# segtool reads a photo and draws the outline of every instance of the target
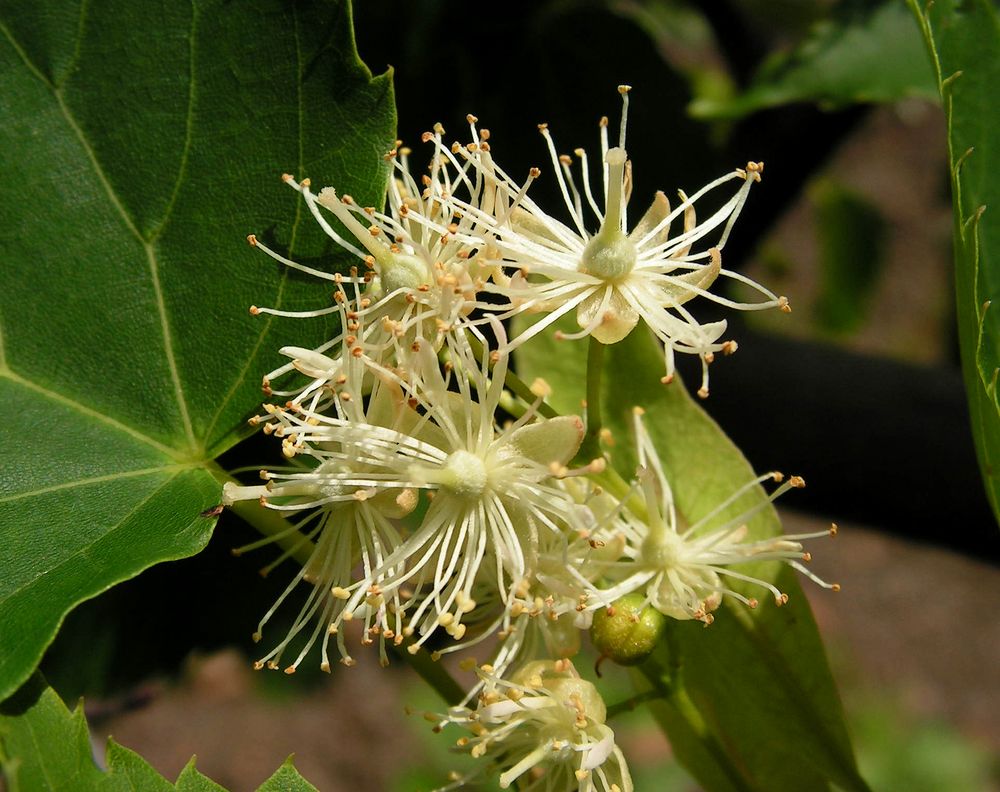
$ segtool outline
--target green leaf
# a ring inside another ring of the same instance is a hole
[[[102,771],[93,761],[89,730],[84,716],[82,702],[71,713],[57,694],[36,674],[19,691],[0,706],[0,759],[9,792],[169,792],[225,792],[225,788],[198,772],[193,757],[180,774],[175,785],[169,782],[136,753],[110,740],[106,752],[107,771]],[[289,760],[259,789],[286,792],[315,792],[315,788],[303,779],[291,765]]]
[[[740,570],[773,582],[791,598],[782,609],[767,601],[754,612],[739,604],[726,603],[709,629],[693,622],[674,624],[669,642],[658,649],[660,666],[672,670],[662,682],[676,692],[663,705],[654,707],[672,742],[679,759],[708,790],[785,790],[826,789],[831,782],[848,791],[868,788],[859,776],[844,723],[843,711],[810,609],[792,570],[774,561]],[[754,477],[751,467],[714,422],[691,398],[681,383],[661,386],[662,355],[648,332],[638,328],[622,342],[606,349],[603,396],[604,422],[616,440],[610,451],[615,468],[631,479],[636,461],[631,441],[631,411],[636,404],[646,409],[645,423],[657,444],[680,513],[689,521],[697,520]],[[518,373],[523,378],[544,377],[553,388],[552,405],[561,412],[578,411],[584,388],[586,344],[555,341],[548,331],[518,351]],[[780,524],[773,508],[768,506],[747,523],[750,535],[759,537],[780,534]],[[737,516],[765,497],[759,488],[734,503],[719,519]]]
[[[156,562],[194,554],[208,541],[214,521],[200,516],[200,511],[218,501],[218,485],[206,471],[177,461],[99,415],[69,406],[64,400],[15,381],[0,379],[0,398],[20,419],[27,436],[35,438],[31,454],[24,456],[22,439],[11,432],[0,433],[0,457],[11,462],[11,475],[0,486],[0,550],[3,560],[0,588],[0,698],[5,697],[31,672],[69,607]]]
[[[178,792],[225,792],[225,788],[210,779],[199,772],[195,767],[195,757],[192,758],[179,775],[175,786]]]
[[[1000,192],[996,180],[1000,147],[1000,109],[995,88],[1000,82],[1000,20],[996,6],[986,0],[941,0],[925,10],[913,0],[908,1],[922,28],[940,86],[947,122],[954,211],[954,243],[957,313],[962,362],[976,448],[989,502],[1000,523],[1000,404],[997,392],[997,380],[1000,369],[1000,312],[990,304],[1000,297]]]
[[[258,792],[319,792],[316,788],[302,777],[294,767],[292,763],[292,757],[289,757],[275,773],[262,785],[258,788]]]
[[[688,110],[696,117],[707,119],[736,119],[765,108],[797,102],[815,102],[830,108],[857,103],[884,103],[911,97],[932,98],[936,96],[934,82],[921,47],[919,34],[901,3],[890,0],[863,14],[855,14],[845,20],[828,20],[816,26],[809,37],[791,52],[774,57],[767,62],[745,92],[733,98],[704,98],[693,101]]]
[[[125,790],[140,790],[152,792],[169,792],[176,788],[136,753],[120,745],[109,738],[106,751],[107,776],[99,778],[95,786]],[[45,767],[49,757],[39,757],[41,765]],[[80,706],[74,714],[78,713],[83,717]],[[203,776],[206,781],[211,781]]]
[[[92,3],[46,0],[0,8],[0,259],[0,391],[12,417],[0,441],[5,468],[0,497],[0,700],[27,678],[69,608],[153,564],[196,553],[209,539],[213,520],[198,515],[220,498],[209,462],[248,433],[245,421],[260,401],[260,376],[276,364],[282,344],[320,342],[324,323],[250,317],[247,306],[318,307],[329,297],[312,279],[298,278],[244,243],[248,232],[257,233],[282,251],[330,268],[329,242],[279,175],[286,171],[334,185],[365,203],[377,203],[388,173],[382,154],[393,145],[395,119],[390,73],[374,78],[356,55],[348,0],[157,3],[154,7],[117,0]]]

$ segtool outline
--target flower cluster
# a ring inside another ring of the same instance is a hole
[[[617,145],[609,146],[607,118],[600,121],[602,202],[595,199],[587,153],[578,148],[579,175],[574,177],[571,157],[558,155],[547,126],[540,127],[571,222],[566,224],[546,214],[528,193],[537,168],[520,184],[494,161],[488,132],[469,116],[470,142],[448,144],[440,125],[423,137],[433,152],[428,170],[418,180],[401,143],[386,156],[393,170],[384,207],[363,207],[328,186],[314,194],[308,179],[285,177],[335,244],[358,260],[347,272],[326,272],[294,262],[250,236],[249,242],[282,264],[333,284],[331,304],[305,313],[253,306],[250,313],[303,317],[337,315],[339,332],[317,348],[286,346],[279,351],[288,360],[262,379],[270,400],[251,422],[279,440],[287,464],[263,471],[261,485],[226,484],[223,503],[252,500],[287,517],[287,530],[239,550],[280,542],[290,557],[307,559],[256,629],[256,640],[287,601],[306,595],[286,634],[255,665],[293,672],[317,646],[322,669],[330,671],[332,654],[351,666],[350,641],[376,645],[383,665],[393,647],[440,656],[482,644],[493,648],[462,704],[436,719],[441,726],[457,723],[472,733],[457,743],[499,770],[501,787],[517,782],[533,789],[631,790],[632,783],[595,686],[579,678],[569,661],[596,612],[630,596],[667,617],[711,622],[724,597],[756,608],[753,589],[769,592],[780,606],[787,597],[750,562],[780,561],[832,589],[806,569],[805,536],[751,537],[746,521],[801,479],[792,476],[765,497],[759,486],[779,473],[752,480],[709,513],[691,522],[677,512],[667,471],[637,408],[633,433],[639,464],[631,482],[618,476],[586,437],[581,417],[556,414],[545,404],[546,383],[524,384],[511,370],[512,352],[571,312],[581,329],[560,338],[616,344],[642,321],[663,345],[666,383],[673,378],[675,352],[698,354],[703,364],[702,396],[708,395],[708,366],[715,354],[735,351],[724,322],[698,323],[686,304],[700,296],[737,309],[788,308],[786,300],[722,266],[721,251],[762,165],[750,162],[680,200],[674,208],[661,192],[635,225],[627,221],[632,169],[625,148],[629,88],[622,86],[622,118]],[[763,299],[741,304],[709,290],[721,275],[749,286]],[[705,195],[731,184],[737,189],[700,224],[694,207]],[[525,330],[509,335],[504,321],[529,313],[541,315]],[[585,209],[595,215],[598,230],[588,230]]]
[[[444,719],[444,724],[460,724],[472,734],[458,738],[456,747],[469,750],[475,758],[485,757],[500,766],[499,784],[505,789],[518,779],[533,772],[540,772],[540,789],[553,790],[579,789],[583,792],[620,792],[633,788],[622,750],[615,744],[614,733],[606,724],[606,706],[595,686],[580,677],[569,660],[535,661],[527,663],[507,680],[497,677],[489,666],[478,669],[485,685],[476,708],[453,707]],[[443,789],[458,788],[469,779],[464,776]]]

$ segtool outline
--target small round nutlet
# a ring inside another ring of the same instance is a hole
[[[621,665],[634,665],[644,660],[653,650],[663,634],[667,617],[650,605],[641,608],[644,598],[641,593],[636,592],[620,598],[610,607],[597,610],[594,614],[590,635],[593,643],[603,656]]]

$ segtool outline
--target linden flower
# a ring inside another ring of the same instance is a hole
[[[434,497],[422,523],[387,564],[407,558],[407,573],[401,578],[417,591],[405,634],[421,633],[409,649],[414,652],[440,625],[457,641],[466,633],[462,620],[477,607],[474,593],[482,567],[489,568],[486,577],[504,612],[514,605],[513,584],[525,578],[532,563],[532,549],[543,535],[560,532],[571,505],[556,481],[577,451],[583,436],[583,424],[576,415],[537,421],[536,404],[514,423],[500,429],[494,419],[502,395],[509,354],[505,348],[495,353],[492,380],[486,362],[479,362],[463,336],[449,338],[451,366],[446,378],[427,345],[416,352],[411,370],[410,399],[424,415],[424,423],[413,432],[423,445],[407,462],[406,475],[412,486],[433,489]],[[500,324],[494,323],[501,347],[506,342]]]
[[[637,591],[645,591],[646,600],[641,607],[650,604],[665,615],[679,619],[697,619],[709,624],[714,620],[712,613],[726,595],[754,608],[759,602],[733,587],[740,582],[769,590],[779,606],[787,602],[787,595],[766,579],[735,570],[732,566],[767,561],[781,561],[823,587],[836,591],[840,585],[824,582],[804,566],[812,556],[802,548],[801,541],[836,534],[835,524],[829,531],[753,539],[748,538],[747,521],[786,491],[806,485],[801,478],[794,475],[750,509],[714,528],[710,528],[718,515],[742,496],[768,480],[783,482],[781,473],[768,473],[744,485],[710,512],[686,528],[680,525],[671,490],[652,441],[641,420],[642,410],[636,408],[634,422],[640,463],[638,481],[646,513],[638,516],[626,505],[621,509],[618,525],[627,542],[625,555],[628,560],[618,565],[619,583],[599,589],[582,580],[589,588],[591,599],[588,608],[606,607],[622,596]]]
[[[321,648],[321,669],[329,671],[328,641],[335,634],[342,663],[353,664],[338,625],[355,614],[345,613],[346,595],[357,564],[371,574],[371,585],[377,587],[382,578],[399,574],[403,571],[382,561],[404,541],[392,520],[408,515],[416,505],[415,489],[384,487],[385,471],[378,454],[369,449],[379,441],[368,433],[344,431],[335,443],[311,450],[312,467],[299,466],[260,472],[267,485],[248,486],[226,483],[222,500],[226,506],[242,500],[259,500],[262,505],[288,514],[304,513],[305,517],[291,521],[286,531],[234,550],[238,554],[286,539],[292,541],[286,552],[264,569],[264,574],[300,551],[311,546],[309,558],[272,607],[264,614],[253,637],[260,642],[265,626],[303,581],[311,585],[305,601],[285,638],[254,665],[277,669],[286,650],[303,633],[307,634],[297,658],[284,671],[292,674],[318,640]],[[402,394],[393,383],[374,382],[366,406],[354,384],[361,382],[358,359],[349,357],[347,372],[356,376],[345,379],[329,406],[345,425],[370,423],[384,428],[405,425],[409,411],[402,402]],[[389,596],[359,612],[364,618],[364,643],[371,644],[371,635],[378,635],[381,661],[386,664],[385,640],[402,641],[399,624],[391,630],[390,610],[403,610],[398,596]],[[286,409],[267,404],[264,431],[282,438],[284,454],[293,458],[301,447],[296,434],[304,419],[292,416],[300,413],[308,424],[310,412],[290,403]]]
[[[431,339],[435,347],[478,306],[477,294],[482,284],[475,255],[491,232],[482,219],[458,218],[451,194],[460,186],[468,187],[466,204],[487,207],[486,218],[493,207],[493,193],[484,190],[485,179],[470,180],[453,157],[440,155],[441,126],[425,135],[425,140],[436,142],[435,154],[420,188],[410,169],[408,148],[398,146],[386,156],[395,171],[388,183],[386,213],[371,207],[359,207],[349,195],[340,196],[330,186],[314,195],[309,178],[299,182],[286,173],[282,179],[300,193],[321,229],[341,248],[360,260],[349,276],[320,270],[297,263],[269,248],[252,234],[248,242],[287,267],[337,284],[333,305],[305,311],[289,311],[276,308],[251,306],[251,314],[301,318],[340,314],[341,332],[314,351],[288,346],[280,352],[294,359],[264,376],[264,389],[270,393],[270,381],[295,369],[313,378],[311,390],[340,373],[335,361],[328,353],[346,345],[353,353],[358,341],[373,360],[404,362],[415,336]],[[351,235],[347,238],[335,229],[324,212],[329,212]],[[359,335],[358,325],[363,322],[367,329]],[[343,285],[353,287],[349,295]]]
[[[358,396],[370,391],[370,382],[380,367],[379,361],[390,359],[399,344],[395,335],[386,332],[380,306],[374,305],[369,297],[363,296],[361,288],[364,280],[355,276],[345,278],[336,273],[331,279],[335,282],[334,307],[323,313],[338,313],[341,330],[331,339],[315,349],[288,345],[278,351],[292,360],[265,374],[262,380],[262,388],[266,395],[293,397],[287,405],[296,406],[306,403],[311,410],[321,410],[331,396],[348,381],[348,371],[353,370],[352,378],[356,380]],[[306,377],[308,382],[286,389],[272,388],[272,381],[294,370]],[[251,313],[275,312],[253,306]],[[256,239],[251,237],[253,244],[260,246]]]
[[[362,399],[349,391],[330,401],[337,409],[331,416],[298,406],[269,408],[286,456],[311,460],[304,471],[270,475],[266,488],[228,488],[228,501],[260,496],[273,509],[326,508],[339,502],[368,501],[378,508],[415,506],[412,493],[424,488],[434,496],[420,524],[392,547],[379,542],[379,553],[370,552],[362,572],[352,583],[341,582],[330,590],[343,602],[327,625],[328,632],[338,635],[342,622],[363,616],[367,630],[401,642],[405,637],[418,636],[408,649],[415,652],[440,626],[457,641],[465,635],[464,619],[478,606],[473,593],[484,567],[504,608],[512,606],[511,586],[527,576],[531,554],[540,534],[560,531],[571,501],[555,483],[583,440],[583,423],[575,416],[536,421],[536,403],[518,421],[501,429],[493,421],[503,390],[508,354],[503,348],[479,362],[464,334],[448,338],[451,363],[444,375],[430,343],[418,338],[405,380],[389,370],[381,370],[398,392],[395,408],[350,409]],[[369,510],[357,512],[374,527]],[[493,377],[489,376],[488,359],[495,359]],[[501,326],[496,323],[501,346],[505,343]],[[291,504],[278,500],[293,495]]]
[[[581,191],[570,170],[571,157],[558,155],[546,124],[539,127],[547,144],[558,183],[572,222],[569,226],[549,216],[504,172],[491,164],[485,176],[497,182],[497,189],[512,197],[504,214],[495,216],[495,246],[507,267],[517,271],[510,279],[501,278],[486,290],[498,292],[514,306],[501,319],[524,311],[548,313],[512,344],[518,345],[574,309],[581,331],[560,336],[568,339],[591,336],[605,345],[619,342],[642,320],[665,346],[666,383],[674,378],[674,352],[697,354],[703,361],[703,379],[699,395],[708,396],[708,366],[717,352],[730,353],[736,349],[735,342],[719,340],[726,329],[726,321],[700,324],[684,305],[699,295],[731,308],[753,310],[777,307],[788,310],[787,301],[742,275],[722,268],[721,253],[753,183],[760,181],[763,165],[753,162],[714,181],[689,197],[681,190],[679,205],[672,210],[665,194],[657,192],[651,206],[630,231],[627,219],[627,206],[631,190],[631,166],[625,147],[629,86],[619,86],[623,107],[618,146],[609,148],[606,117],[600,121],[604,207],[599,206],[592,193],[588,158],[583,148],[574,151],[581,163]],[[764,298],[762,302],[737,302],[708,291],[720,274],[750,286]],[[696,221],[695,204],[707,194],[732,180],[740,183],[738,191],[702,223]],[[462,212],[484,223],[488,221],[481,209],[455,201]],[[596,234],[587,231],[585,203],[601,224]],[[670,237],[671,223],[683,215],[684,232]],[[718,232],[715,244],[695,250],[695,246]],[[483,160],[467,155],[474,167],[484,168]]]
[[[633,785],[623,754],[615,743],[614,733],[606,724],[606,707],[597,689],[589,682],[580,678],[569,660],[531,662],[518,671],[509,682],[497,677],[488,665],[479,670],[486,684],[475,710],[464,707],[452,708],[438,728],[448,724],[459,724],[470,730],[474,736],[460,738],[456,744],[478,758],[486,758],[490,766],[504,768],[499,778],[499,787],[506,789],[523,777],[517,788],[553,792],[576,790],[583,792],[631,792]],[[451,790],[461,786],[472,778],[467,776],[442,789]]]

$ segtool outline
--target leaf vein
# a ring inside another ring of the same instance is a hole
[[[9,369],[0,370],[0,378],[6,378],[37,392],[83,414],[107,424],[152,447],[162,452],[173,459],[178,459],[178,450],[162,443],[152,438],[135,428],[99,411],[82,404],[60,393],[53,391],[18,374]]]
[[[61,88],[70,77],[79,60],[84,33],[84,28],[87,15],[87,10],[88,0],[81,0],[80,9],[77,27],[77,34],[74,45],[74,50],[70,60],[64,70],[62,77],[57,80],[53,74],[54,83],[54,87]]]
[[[38,733],[33,723],[29,722],[28,729],[36,754],[42,755],[42,743],[38,738]],[[39,769],[46,780],[49,789],[57,789],[58,786],[50,774],[48,764],[46,763],[39,763]]]
[[[186,463],[188,464],[165,465],[128,471],[123,471],[66,482],[38,488],[33,490],[0,497],[0,504],[7,503],[21,499],[84,486],[127,478],[139,477],[159,472],[177,472],[199,466],[195,463]]]
[[[837,783],[847,780],[857,790],[868,790],[867,785],[854,765],[849,746],[844,746],[842,740],[829,729],[827,722],[811,703],[812,700],[788,664],[788,658],[776,650],[773,643],[766,635],[762,635],[761,631],[745,608],[730,606],[729,613],[742,630],[750,643],[762,657],[762,662],[770,668],[781,670],[773,675],[775,680],[786,692],[790,700],[802,704],[798,712],[808,721],[813,733],[823,735],[823,740],[827,745],[835,747],[834,755],[844,778],[838,780]]]
[[[67,104],[61,89],[50,84],[54,96],[65,120],[78,139],[93,167],[96,176],[106,192],[111,202],[120,215],[125,225],[140,242],[145,245],[146,241],[139,230],[135,220],[124,206],[107,176],[97,157],[96,152]]]
[[[27,583],[15,589],[0,599],[0,613],[4,610],[7,602],[12,598],[29,590],[44,578],[58,571],[70,562],[91,552],[94,546],[110,537],[117,531],[141,509],[155,497],[177,477],[171,475],[161,485],[157,487],[120,518],[97,538],[77,549],[53,566],[46,569]]]
[[[6,357],[6,353],[5,340],[3,326],[3,319],[2,312],[0,312],[0,376],[4,376],[9,370]]]
[[[9,30],[6,25],[0,22],[0,29],[3,33],[18,55],[32,74],[50,89],[55,89],[52,81],[42,72],[40,68],[33,63],[22,46],[18,43]]]
[[[65,101],[62,91],[47,79],[30,61],[4,25],[0,24],[0,28],[26,64],[51,90],[66,122],[76,136],[90,161],[97,177],[112,204],[117,210],[126,226],[145,248],[164,342],[164,351],[190,452],[194,452],[197,446],[184,392],[180,379],[159,273],[158,264],[153,246],[141,233],[135,220],[124,206],[98,160],[96,153]]]
[[[196,449],[197,444],[180,377],[173,345],[173,338],[159,274],[159,268],[153,245],[146,244],[147,256],[163,338],[165,355],[186,436],[189,444],[189,448],[193,453]]]
[[[254,363],[264,341],[267,337],[273,321],[273,316],[268,315],[255,343],[248,356],[246,362],[221,401],[204,434],[206,443],[224,411],[237,392],[250,367]],[[299,20],[295,5],[290,8],[294,26],[297,69],[296,76],[297,110],[298,172],[302,173],[304,166],[304,118],[302,88],[304,70],[299,33]],[[291,257],[302,217],[301,201],[297,201],[288,248]],[[274,302],[275,307],[280,307],[288,276],[288,269],[283,267]]]
[[[158,264],[154,248],[143,236],[134,220],[123,205],[98,160],[96,154],[65,101],[60,90],[54,88],[53,93],[66,121],[73,130],[91,161],[96,175],[104,187],[109,198],[120,214],[125,224],[141,243],[146,251],[153,289],[163,337],[165,355],[179,409],[190,449],[194,452],[196,443],[184,393],[180,380],[160,278]]]

